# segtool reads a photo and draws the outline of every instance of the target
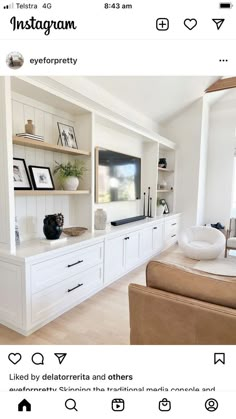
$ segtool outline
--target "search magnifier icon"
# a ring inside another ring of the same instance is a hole
[[[65,402],[65,407],[69,410],[73,410],[78,411],[76,407],[76,401],[73,399],[67,399]]]

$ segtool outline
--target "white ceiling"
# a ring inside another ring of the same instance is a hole
[[[213,77],[207,76],[165,76],[142,77],[111,76],[99,77],[87,77],[90,82],[94,83],[119,99],[137,111],[150,118],[158,123],[165,121],[188,106],[203,95],[206,88],[221,77],[217,76]]]

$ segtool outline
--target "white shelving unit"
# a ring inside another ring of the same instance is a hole
[[[166,158],[167,163],[167,167],[165,168],[158,167],[157,196],[157,198],[161,199],[165,199],[169,209],[171,213],[175,211],[175,176],[176,156],[176,152],[175,150],[160,144],[159,149],[159,154],[158,163],[160,158]]]
[[[174,211],[174,198],[175,192],[158,191],[157,186],[163,175],[172,187],[174,178],[174,168],[175,144],[157,134],[120,117],[108,114],[103,114],[95,108],[90,108],[77,99],[74,91],[72,94],[56,82],[50,88],[42,82],[42,78],[12,77],[11,79],[2,77],[0,83],[0,101],[4,111],[1,115],[0,134],[5,140],[0,146],[0,156],[4,169],[4,174],[1,180],[0,188],[5,204],[0,204],[4,220],[0,221],[0,245],[14,251],[15,246],[14,227],[17,216],[22,243],[23,241],[42,238],[42,223],[46,214],[63,212],[65,220],[65,226],[84,226],[92,233],[94,229],[94,212],[98,206],[95,202],[95,147],[99,146],[139,157],[142,163],[142,193],[141,200],[130,202],[104,204],[104,208],[108,213],[108,220],[143,214],[143,193],[151,187],[152,205],[152,215],[156,217],[156,205],[157,197],[164,195],[169,205],[170,211]],[[26,165],[36,165],[49,167],[53,173],[55,162],[64,162],[77,160],[82,160],[88,169],[76,192],[62,191],[56,181],[56,191],[14,191],[12,179],[12,157],[22,158],[26,161]],[[70,149],[58,145],[58,133],[57,122],[74,126],[79,150]],[[46,142],[42,143],[23,138],[16,137],[16,133],[23,132],[27,119],[32,119],[36,128],[36,134],[44,136]],[[157,170],[159,157],[166,156],[169,163],[166,171]]]
[[[24,159],[27,166],[34,165],[49,167],[52,174],[55,166],[55,162],[64,163],[82,160],[88,169],[77,191],[63,191],[56,177],[54,176],[55,190],[44,191],[34,190],[14,190],[15,202],[15,215],[18,221],[21,241],[35,239],[43,237],[42,226],[45,215],[62,212],[65,220],[65,226],[82,226],[92,230],[92,212],[93,192],[91,187],[92,171],[92,113],[64,96],[59,91],[49,92],[35,85],[32,81],[13,78],[11,85],[12,117],[13,149],[13,157]],[[57,122],[74,126],[77,140],[78,149],[63,147],[57,143],[59,135]],[[36,129],[36,134],[44,136],[45,141],[41,142],[15,136],[20,132],[24,132],[24,125],[27,119],[33,119]]]

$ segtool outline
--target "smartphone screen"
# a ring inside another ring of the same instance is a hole
[[[2,412],[7,419],[24,415],[34,418],[51,415],[61,418],[79,415],[84,418],[97,414],[109,418],[116,416],[153,418],[168,415],[173,418],[206,418],[213,412],[216,417],[234,418],[235,385],[232,372],[235,366],[236,320],[236,126],[235,28],[236,10],[234,2],[163,2],[156,0],[107,3],[99,0],[57,2],[29,1],[8,3],[1,0],[0,29],[0,293],[0,395]]]

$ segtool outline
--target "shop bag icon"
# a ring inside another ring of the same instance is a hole
[[[159,403],[159,410],[162,411],[170,411],[171,409],[171,402],[169,401],[165,398],[163,398]]]

